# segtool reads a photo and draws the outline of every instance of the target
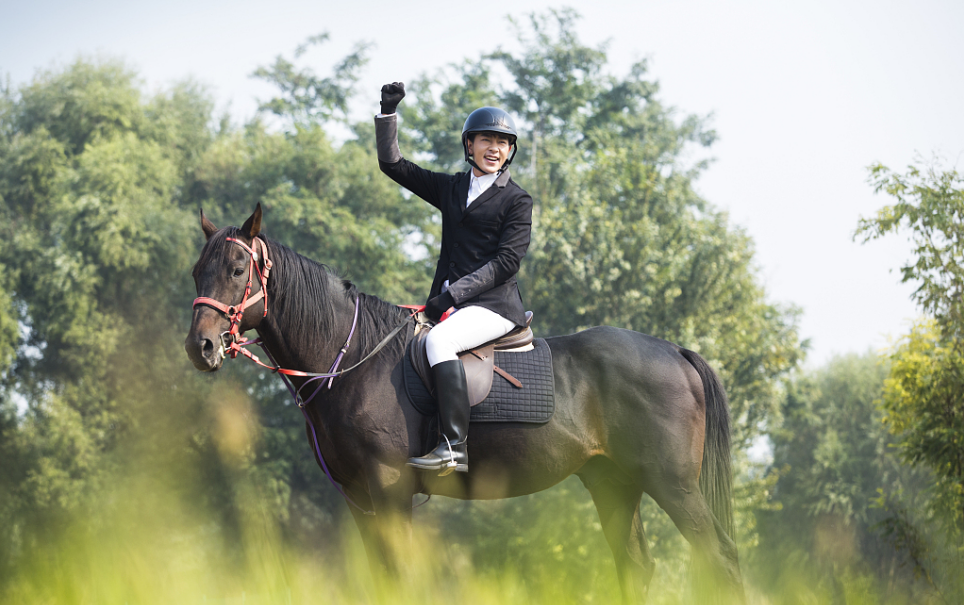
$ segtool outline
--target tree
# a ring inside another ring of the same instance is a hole
[[[893,439],[882,422],[883,413],[877,406],[889,368],[869,353],[836,357],[819,369],[802,373],[789,382],[781,409],[782,422],[769,433],[773,447],[772,471],[778,478],[770,498],[780,509],[759,513],[761,547],[751,556],[763,587],[790,603],[806,594],[824,598],[840,598],[848,579],[862,575],[876,579],[872,584],[889,583],[891,592],[910,594],[926,591],[928,587],[914,584],[913,567],[906,553],[894,550],[880,527],[892,514],[877,504],[882,496],[911,508],[920,502],[917,493],[929,477],[903,464],[893,448]]]
[[[943,339],[936,321],[925,319],[915,325],[909,334],[902,338],[890,355],[891,371],[886,381],[882,406],[886,413],[884,420],[894,434],[900,436],[900,449],[905,461],[932,469],[934,473],[931,505],[958,535],[964,530],[964,405],[961,400],[964,384],[964,361],[960,341]]]
[[[865,242],[902,230],[907,233],[913,245],[914,258],[901,268],[902,281],[920,283],[912,296],[923,311],[936,319],[944,336],[959,340],[964,339],[964,235],[964,178],[955,170],[940,171],[935,160],[930,164],[909,166],[906,174],[899,174],[880,164],[871,165],[869,180],[876,194],[883,192],[896,199],[896,203],[882,207],[874,217],[860,219],[855,236]]]
[[[914,258],[901,268],[902,281],[919,283],[913,297],[930,318],[919,323],[894,349],[891,355],[891,368],[883,398],[886,420],[894,433],[899,436],[901,453],[907,461],[929,467],[935,474],[932,505],[957,536],[964,531],[964,371],[961,361],[964,349],[964,178],[954,170],[941,171],[934,165],[909,167],[906,174],[898,174],[877,163],[870,168],[870,179],[876,192],[885,192],[896,200],[895,204],[884,206],[873,218],[861,219],[855,236],[867,241],[903,230],[908,233],[914,246]]]
[[[310,69],[298,69],[293,62],[281,56],[277,57],[273,65],[259,67],[252,75],[273,84],[279,88],[280,95],[260,104],[259,110],[267,111],[298,124],[320,123],[336,118],[347,119],[349,101],[359,77],[359,73],[368,61],[366,53],[371,44],[359,42],[352,52],[336,64],[330,77],[320,78]],[[326,32],[310,37],[296,48],[294,59],[300,58],[313,46],[320,45],[328,40],[329,34]]]
[[[18,91],[5,90],[0,105],[0,274],[5,293],[0,303],[0,512],[0,572],[31,559],[43,561],[65,536],[65,528],[83,518],[83,532],[97,532],[131,501],[118,497],[125,480],[137,480],[152,494],[171,468],[190,469],[170,492],[191,502],[203,502],[202,491],[226,490],[213,442],[195,438],[211,423],[203,402],[211,392],[184,360],[181,341],[194,294],[189,270],[198,241],[196,207],[187,204],[185,183],[214,137],[208,126],[213,103],[197,86],[187,82],[149,99],[142,98],[135,74],[118,61],[93,62],[82,59],[63,69],[44,72]]]

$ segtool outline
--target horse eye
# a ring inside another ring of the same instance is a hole
[[[239,267],[234,269],[233,274],[234,277],[239,277],[244,274],[244,269]]]

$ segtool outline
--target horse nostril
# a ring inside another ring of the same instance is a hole
[[[210,339],[204,338],[201,341],[201,345],[202,353],[205,357],[209,357],[214,351],[214,347],[213,343]]]

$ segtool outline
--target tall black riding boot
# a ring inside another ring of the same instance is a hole
[[[468,472],[467,439],[470,411],[470,406],[463,363],[459,360],[442,362],[432,367],[436,388],[439,409],[441,440],[434,450],[425,456],[410,458],[406,464],[418,469],[439,471],[439,476],[445,476],[454,471]]]

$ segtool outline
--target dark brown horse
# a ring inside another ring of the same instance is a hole
[[[576,473],[590,492],[615,561],[625,601],[643,602],[654,568],[637,511],[644,491],[666,511],[693,548],[698,575],[721,593],[741,601],[743,592],[736,548],[731,538],[729,415],[725,393],[715,373],[698,354],[657,338],[622,329],[599,327],[566,336],[548,338],[555,378],[556,413],[547,424],[473,424],[469,440],[471,471],[440,478],[415,471],[404,465],[409,457],[421,455],[436,438],[432,421],[412,408],[403,384],[403,353],[413,331],[405,328],[381,351],[341,378],[306,407],[326,464],[349,497],[374,516],[350,507],[374,567],[392,566],[391,539],[410,534],[413,494],[428,493],[464,499],[492,499],[519,496],[546,489]],[[320,265],[264,237],[273,266],[267,284],[267,314],[263,298],[244,312],[239,331],[256,330],[278,366],[314,372],[328,371],[351,329],[357,299],[359,309],[356,332],[342,368],[359,362],[407,318],[408,312],[361,292]],[[193,271],[199,297],[239,306],[252,268],[263,267],[264,256],[249,253],[261,231],[261,205],[241,227],[217,228],[200,215],[207,242]],[[223,362],[222,335],[231,328],[226,314],[206,304],[197,304],[185,346],[190,359],[200,371],[217,371]],[[261,282],[254,275],[252,293],[257,293]],[[294,377],[296,387],[307,379]]]

